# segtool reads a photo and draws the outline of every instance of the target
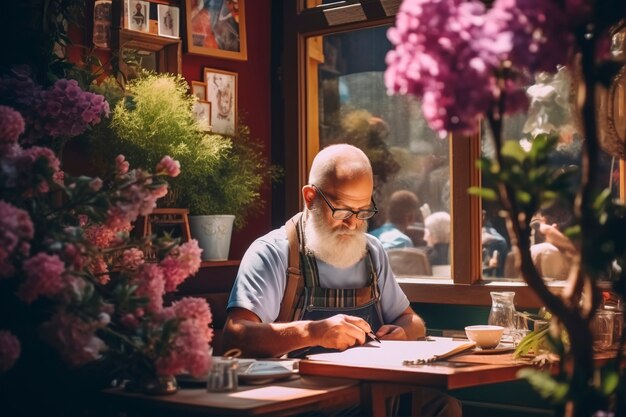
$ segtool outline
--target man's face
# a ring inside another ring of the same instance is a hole
[[[367,221],[357,219],[355,215],[343,220],[333,219],[331,209],[321,196],[317,195],[310,210],[305,232],[308,247],[318,258],[327,263],[339,267],[347,267],[353,265],[362,258],[365,253],[366,245],[365,233],[367,229]],[[350,209],[357,211],[371,208],[371,193],[372,187],[371,182],[366,179],[346,182],[334,187],[330,185],[321,190],[334,208]]]

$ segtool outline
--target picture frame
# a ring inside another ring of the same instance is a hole
[[[227,135],[234,136],[237,130],[237,118],[238,114],[237,110],[238,98],[238,73],[209,68],[204,67],[204,80],[206,87],[207,101],[211,103],[211,120],[212,132]]]
[[[198,81],[191,81],[191,93],[201,101],[207,101],[206,88],[206,83]]]
[[[112,0],[97,0],[94,2],[93,25],[92,42],[95,47],[105,49],[111,49],[111,36],[112,14]]]
[[[157,7],[158,31],[158,35],[173,38],[180,38],[180,10],[178,7],[164,4],[158,4]]]
[[[125,5],[125,21],[126,27],[130,30],[148,33],[150,32],[150,2],[142,0],[126,0]]]
[[[211,118],[211,110],[212,106],[210,102],[203,100],[197,100],[193,106],[193,111],[194,115],[200,126],[201,130],[206,131],[212,131]]]
[[[245,15],[245,0],[185,0],[186,44],[188,53],[209,56],[245,61],[247,57],[247,49]]]

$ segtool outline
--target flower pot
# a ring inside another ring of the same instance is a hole
[[[192,237],[198,240],[199,246],[203,249],[202,256],[202,260],[211,261],[219,261],[228,259],[233,224],[235,217],[234,215],[204,215],[202,216],[190,216],[189,219]]]

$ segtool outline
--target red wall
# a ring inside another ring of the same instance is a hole
[[[188,81],[196,80],[203,81],[203,68],[207,67],[235,72],[238,74],[238,111],[245,113],[245,121],[249,125],[251,136],[260,139],[264,145],[268,159],[270,154],[270,84],[271,79],[270,70],[271,46],[270,30],[271,18],[271,0],[247,0],[245,13],[248,61],[241,61],[194,55],[184,53],[182,61],[183,75]],[[269,231],[271,223],[271,200],[268,187],[262,194],[262,198],[266,203],[263,211],[249,217],[247,226],[240,230],[234,232],[229,258],[239,260],[247,248],[254,239]]]

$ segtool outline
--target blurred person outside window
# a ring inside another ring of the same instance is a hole
[[[416,220],[419,207],[419,199],[413,192],[406,190],[400,190],[393,193],[390,197],[387,212],[387,222],[380,227],[369,232],[372,235],[378,238],[381,242],[386,250],[391,249],[409,247],[415,246],[412,240],[407,234],[407,230]]]

